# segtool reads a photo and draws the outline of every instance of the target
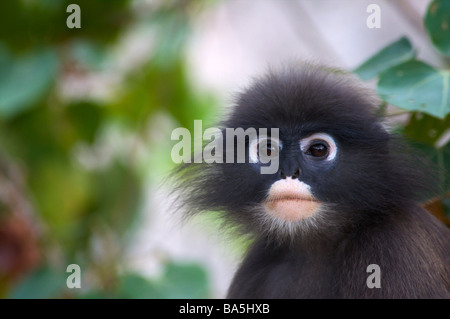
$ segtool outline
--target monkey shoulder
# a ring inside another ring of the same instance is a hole
[[[414,206],[403,214],[394,215],[384,222],[360,229],[328,247],[318,246],[308,249],[301,245],[278,245],[265,240],[256,241],[248,252],[241,265],[236,273],[228,293],[228,298],[450,298],[449,254],[450,248],[450,230],[427,211],[417,206]],[[371,287],[368,283],[372,267],[378,267],[380,278],[380,287]]]
[[[340,255],[341,264],[340,268],[343,297],[394,298],[450,298],[450,229],[427,211],[419,206],[412,206],[403,212],[391,215],[385,222],[374,225],[355,234],[342,245]],[[381,272],[381,288],[367,289],[367,278],[369,274],[365,271],[369,265],[377,265]],[[350,278],[357,278],[351,281]]]

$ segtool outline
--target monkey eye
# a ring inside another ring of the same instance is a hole
[[[317,142],[311,145],[310,145],[306,153],[305,154],[315,157],[321,158],[327,156],[328,154],[328,144],[324,142]]]
[[[268,163],[271,158],[278,156],[281,148],[281,144],[279,140],[274,138],[265,137],[261,137],[254,140],[250,143],[249,149],[249,153],[250,161],[254,163],[258,163],[259,162],[264,163]]]
[[[334,159],[336,155],[337,151],[337,147],[335,142],[333,138],[329,135],[325,133],[317,133],[305,138],[300,141],[300,147],[303,153],[308,156],[317,160],[325,160],[330,161]]]
[[[278,146],[276,142],[274,142],[270,139],[265,139],[258,143],[258,150],[257,148],[258,157],[263,156],[269,156],[276,155],[278,152]]]

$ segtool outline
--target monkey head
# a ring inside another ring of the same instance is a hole
[[[395,213],[398,208],[417,198],[421,192],[424,179],[414,167],[415,163],[405,156],[399,143],[383,126],[380,118],[375,115],[378,104],[377,99],[348,74],[308,65],[268,73],[256,81],[238,95],[230,112],[221,125],[225,140],[234,138],[226,135],[226,128],[259,129],[277,129],[277,136],[267,134],[245,139],[245,163],[213,163],[189,164],[179,170],[180,188],[184,202],[191,212],[214,211],[222,214],[226,219],[246,233],[273,236],[279,240],[292,239],[298,236],[306,238],[330,238],[346,231],[351,227],[362,227],[366,223],[374,223]],[[268,174],[261,173],[261,168],[268,165],[264,155],[276,158],[278,164],[275,170]],[[224,147],[224,156],[231,151]],[[239,145],[235,145],[232,151],[237,151]]]

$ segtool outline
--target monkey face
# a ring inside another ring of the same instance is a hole
[[[280,132],[279,138],[263,136],[247,142],[248,155],[245,163],[223,164],[215,164],[216,170],[215,184],[210,184],[208,189],[213,190],[219,188],[227,190],[224,197],[213,201],[221,204],[226,213],[243,225],[257,226],[260,231],[266,231],[280,236],[310,233],[314,229],[327,229],[320,224],[338,226],[343,224],[346,218],[342,212],[362,207],[356,202],[365,196],[357,194],[363,192],[359,184],[361,175],[357,171],[381,171],[372,165],[370,160],[375,158],[372,152],[367,152],[355,144],[353,140],[342,141],[338,132],[326,127],[326,123],[317,122],[313,125],[308,121],[303,126],[298,118],[285,121],[285,126],[279,128]],[[278,159],[278,169],[270,174],[261,173],[261,166],[268,165],[263,158],[265,154],[276,155]],[[265,128],[257,124],[245,126],[245,130],[252,126],[258,129]],[[219,192],[211,191],[209,200]],[[287,124],[292,120],[296,125]],[[346,187],[339,186],[342,182]],[[336,208],[341,211],[336,214]]]
[[[278,160],[279,166],[278,170],[275,175],[278,180],[274,181],[268,190],[266,199],[263,201],[263,205],[268,214],[274,218],[278,218],[288,222],[295,222],[313,215],[320,209],[320,202],[313,193],[310,185],[305,182],[305,172],[312,171],[309,175],[317,174],[324,170],[331,169],[335,164],[337,152],[337,146],[334,140],[330,135],[323,133],[316,133],[298,140],[286,140],[284,143],[277,139],[270,138],[256,139],[250,143],[249,150],[249,156],[255,164],[261,163],[259,151],[265,148],[265,154],[275,155],[279,156]]]

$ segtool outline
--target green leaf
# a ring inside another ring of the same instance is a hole
[[[432,146],[436,144],[450,127],[450,115],[447,115],[445,119],[439,119],[430,115],[422,113],[414,112],[411,116],[408,122],[404,127],[403,133],[410,139]]]
[[[118,291],[118,295],[123,298],[142,299],[152,298],[163,299],[182,299],[209,298],[209,282],[205,270],[200,266],[196,264],[189,264],[169,262],[166,265],[164,273],[162,277],[156,280],[149,280],[138,274],[127,274],[121,277]]]
[[[411,60],[398,65],[394,66],[386,70],[380,74],[377,89],[379,96],[384,100],[393,105],[409,111],[419,111],[424,112],[439,118],[444,118],[450,111],[450,71],[442,70],[438,70],[423,62],[416,60]]]
[[[120,278],[120,285],[118,290],[118,294],[121,298],[140,299],[146,299],[161,298],[158,289],[157,285],[148,280],[140,275],[131,273],[125,275]]]
[[[376,77],[380,73],[385,70],[393,66],[412,59],[416,56],[416,51],[412,47],[410,41],[405,37],[403,37],[396,41],[397,42],[392,43],[381,50],[366,61],[356,69],[354,71],[358,76],[364,80],[367,80]]]
[[[446,0],[435,0],[431,2],[428,8],[424,21],[425,26],[433,44],[441,53],[447,56],[450,56],[450,1]]]
[[[9,296],[14,299],[35,299],[56,298],[63,290],[67,288],[66,283],[66,272],[56,270],[48,267],[42,267],[31,274],[18,284]]]
[[[192,264],[169,263],[167,264],[164,277],[161,283],[161,289],[164,294],[164,298],[172,299],[187,298],[193,299],[198,298],[207,298],[209,295],[209,283],[207,275],[204,269],[198,265]]]
[[[428,160],[434,165],[432,168],[438,170],[439,175],[437,181],[436,179],[436,184],[439,188],[439,194],[433,194],[433,197],[442,196],[450,191],[450,143],[448,143],[444,146],[440,148],[436,148],[419,142],[410,141],[410,145],[422,154]]]
[[[49,49],[32,52],[14,59],[7,51],[0,54],[0,117],[10,118],[28,109],[37,103],[49,89],[55,79],[58,67],[58,60],[55,52]]]

